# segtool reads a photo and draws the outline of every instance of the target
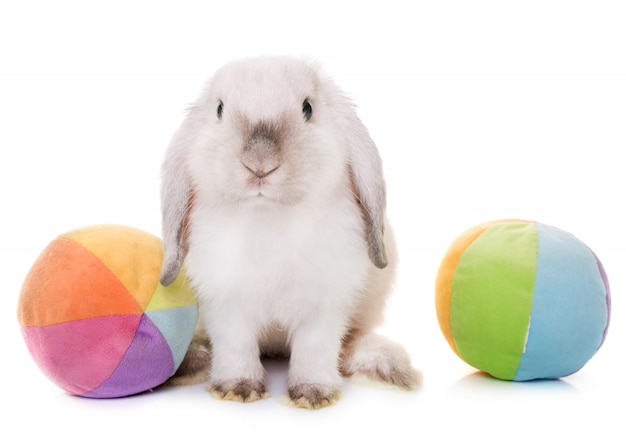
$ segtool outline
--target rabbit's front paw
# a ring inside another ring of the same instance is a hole
[[[338,388],[322,384],[306,383],[300,383],[289,388],[288,394],[295,407],[311,409],[317,409],[333,405],[340,398],[340,392]]]
[[[224,400],[228,400],[247,403],[267,398],[268,396],[265,389],[265,384],[261,381],[257,381],[249,379],[240,379],[235,381],[215,382],[208,386],[207,389],[216,399]]]

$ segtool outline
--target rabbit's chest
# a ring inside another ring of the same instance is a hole
[[[316,216],[308,211],[302,214],[264,215],[249,214],[216,216],[191,229],[193,235],[186,265],[187,271],[199,292],[212,300],[237,299],[262,305],[284,305],[287,301],[297,305],[303,300],[334,293],[338,290],[353,290],[358,288],[365,278],[369,264],[366,245],[361,223],[357,215],[338,214],[334,217],[332,213]]]

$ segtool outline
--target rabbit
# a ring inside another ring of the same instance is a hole
[[[356,113],[353,104],[315,62],[288,56],[265,56],[235,60],[218,69],[188,113],[168,146],[162,166],[161,202],[164,255],[160,279],[163,285],[171,284],[183,269],[198,297],[200,312],[198,333],[171,384],[191,384],[208,381],[207,389],[215,398],[248,402],[267,397],[261,356],[279,356],[289,358],[288,395],[294,406],[315,409],[336,403],[344,377],[361,376],[405,389],[418,387],[421,377],[403,347],[373,332],[383,319],[384,304],[393,284],[397,262],[396,245],[385,215],[386,197],[381,158],[372,139]]]

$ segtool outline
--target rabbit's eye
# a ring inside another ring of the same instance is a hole
[[[220,120],[222,117],[223,110],[223,106],[224,106],[222,101],[219,101],[219,103],[217,109],[217,116]]]
[[[305,121],[307,121],[311,118],[313,109],[312,108],[311,104],[308,99],[305,99],[302,106],[302,109]]]

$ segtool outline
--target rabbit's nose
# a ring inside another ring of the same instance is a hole
[[[281,148],[277,143],[275,139],[266,135],[257,133],[248,140],[244,146],[241,157],[241,162],[246,169],[255,176],[260,179],[265,178],[279,168],[281,164]]]
[[[276,171],[281,165],[277,163],[275,166],[274,164],[263,166],[264,165],[258,166],[250,165],[246,164],[246,162],[242,160],[242,163],[247,170],[255,176],[260,179],[264,178]]]
[[[262,148],[252,147],[251,149],[245,150],[241,158],[241,163],[251,174],[260,179],[262,179],[268,176],[277,170],[281,164],[280,154],[275,150],[271,150],[267,148]]]

